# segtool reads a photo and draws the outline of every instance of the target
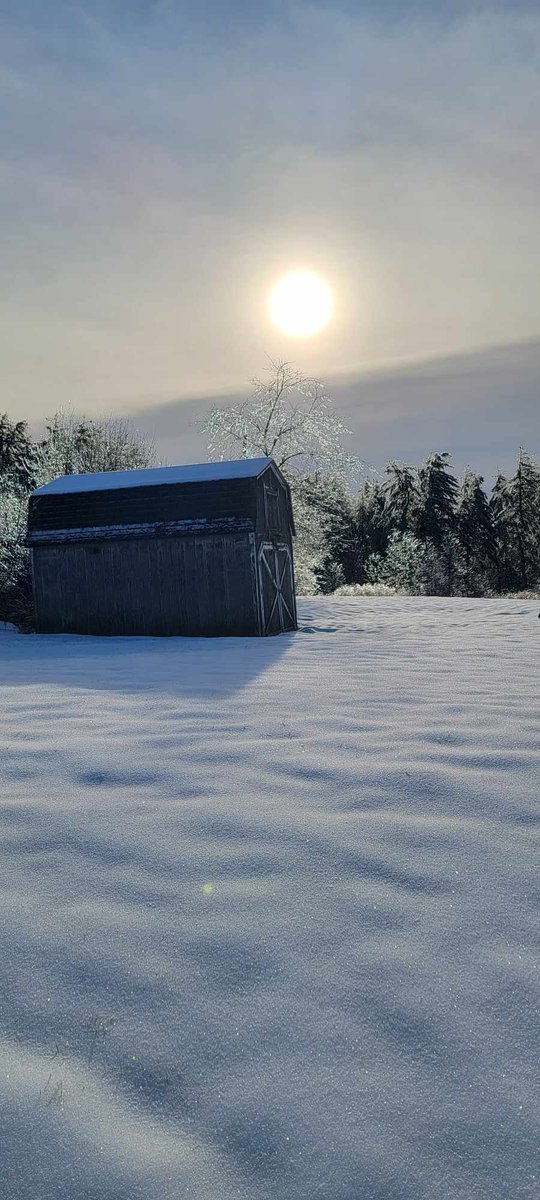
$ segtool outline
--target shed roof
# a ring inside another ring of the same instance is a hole
[[[200,483],[214,481],[258,477],[274,461],[269,457],[256,458],[152,468],[64,476],[56,479],[35,491],[34,496],[88,492],[176,484]]]

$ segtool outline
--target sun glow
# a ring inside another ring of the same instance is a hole
[[[290,336],[299,337],[306,337],[314,335],[326,325],[332,313],[334,304],[332,292],[325,282],[314,273],[306,271],[297,271],[286,276],[274,287],[270,295],[269,308],[273,322],[284,332]]]

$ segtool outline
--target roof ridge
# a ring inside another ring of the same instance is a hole
[[[257,477],[273,459],[267,455],[257,457],[163,466],[155,466],[104,472],[92,472],[60,476],[34,491],[32,495],[36,496],[125,489],[141,486],[153,486],[203,482],[217,482],[228,479]]]

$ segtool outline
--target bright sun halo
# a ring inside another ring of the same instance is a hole
[[[283,278],[273,289],[270,296],[269,307],[272,320],[284,332],[290,336],[302,337],[314,335],[327,324],[333,309],[333,298],[331,290],[321,278],[309,271],[296,271]]]

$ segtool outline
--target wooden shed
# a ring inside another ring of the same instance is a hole
[[[297,628],[292,541],[295,532],[289,485],[272,459],[262,458],[62,477],[35,491],[30,499],[27,541],[32,553],[35,604],[38,632],[113,635],[263,636]]]

